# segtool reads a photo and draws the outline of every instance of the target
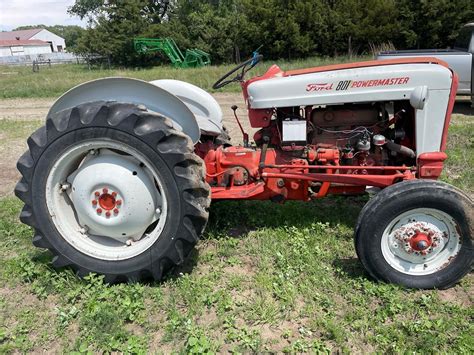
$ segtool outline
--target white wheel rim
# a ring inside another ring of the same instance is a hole
[[[130,146],[104,139],[81,142],[71,147],[58,158],[49,173],[46,184],[46,203],[54,225],[63,238],[78,251],[95,258],[105,260],[125,260],[141,254],[150,248],[160,236],[165,225],[168,209],[168,203],[161,179],[146,157]]]
[[[461,238],[456,228],[456,221],[445,212],[436,209],[424,208],[409,210],[396,217],[384,230],[381,241],[381,247],[384,258],[393,268],[400,272],[411,275],[419,276],[432,274],[445,268],[456,256],[459,252],[461,247]]]

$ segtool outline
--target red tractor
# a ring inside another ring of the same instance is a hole
[[[443,62],[434,58],[416,58],[355,63],[286,71],[273,64],[264,75],[244,81],[245,74],[262,59],[257,55],[238,66],[215,83],[215,90],[235,81],[241,83],[251,126],[258,129],[251,142],[243,130],[243,145],[232,146],[222,123],[222,111],[212,96],[194,85],[174,80],[143,81],[123,78],[108,78],[85,83],[69,91],[56,101],[48,113],[46,124],[28,138],[29,150],[17,161],[22,177],[14,191],[25,204],[20,219],[34,229],[33,245],[51,250],[55,267],[72,266],[80,276],[93,272],[104,274],[106,282],[114,282],[152,278],[158,280],[173,266],[181,264],[197,242],[206,225],[211,200],[234,199],[270,200],[277,202],[288,200],[312,200],[335,194],[344,195],[363,194],[368,188],[380,190],[361,211],[355,230],[356,251],[363,265],[375,279],[415,288],[448,288],[471,270],[473,259],[473,202],[467,195],[452,186],[436,181],[443,168],[448,128],[458,82],[456,74]]]

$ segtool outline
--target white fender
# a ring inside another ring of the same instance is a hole
[[[184,132],[196,143],[200,137],[200,129],[195,116],[185,103],[173,94],[162,88],[144,81],[136,79],[115,77],[99,79],[84,83],[71,89],[61,96],[53,105],[48,112],[48,116],[65,109],[74,107],[87,102],[98,101],[114,101],[142,105],[146,106],[148,110],[155,112],[167,117],[173,121],[176,128]]]
[[[165,79],[151,81],[150,83],[162,88],[176,96],[187,105],[189,109],[193,112],[197,120],[201,132],[212,135],[220,135],[223,131],[223,127],[222,120],[223,114],[220,106],[213,96],[199,87],[183,81],[166,79]]]

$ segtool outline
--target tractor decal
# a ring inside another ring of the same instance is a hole
[[[401,77],[397,78],[392,78],[380,79],[370,80],[354,81],[351,86],[351,88],[367,87],[378,86],[399,85],[402,85],[407,84],[410,78],[408,77]]]
[[[347,90],[352,81],[350,80],[345,80],[343,81],[339,81],[339,82],[336,88],[336,91],[345,90]]]
[[[349,88],[359,88],[379,86],[403,85],[408,83],[410,79],[409,77],[399,77],[395,78],[375,79],[357,81],[347,80],[343,80],[338,82],[335,90],[338,91],[346,90]],[[328,91],[333,90],[334,83],[311,83],[306,86],[306,92],[324,91],[322,90]]]
[[[309,92],[327,90],[332,90],[333,86],[333,83],[312,83],[307,85],[306,90],[307,91]]]

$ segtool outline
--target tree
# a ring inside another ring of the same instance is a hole
[[[452,1],[446,0],[421,0],[417,1],[403,0],[397,0],[397,8],[398,8],[403,27],[413,35],[403,38],[399,38],[397,45],[405,47],[405,46],[419,48],[445,48],[452,45],[462,26],[474,19],[474,3],[469,0],[456,0]]]
[[[292,0],[76,0],[69,12],[89,20],[89,27],[80,42],[80,49],[109,56],[115,64],[145,64],[151,57],[135,55],[131,44],[133,37],[141,36],[157,38],[162,37],[172,37],[181,48],[199,48],[210,53],[214,62],[231,62],[250,55],[257,48],[261,46],[260,52],[268,59],[284,58],[289,59],[302,58],[313,55],[337,55],[349,53],[360,54],[369,52],[371,44],[376,45],[391,42],[400,49],[422,47],[444,48],[451,45],[462,25],[474,19],[474,2],[469,0]]]
[[[152,23],[160,23],[162,19],[166,16],[167,11],[173,7],[175,0],[145,0],[141,1],[127,0],[76,0],[74,4],[67,10],[71,14],[76,15],[83,19],[85,18],[92,22],[98,17],[107,13],[113,12],[114,9],[135,4],[140,6],[140,14]]]
[[[84,54],[96,54],[108,57],[113,63],[125,65],[137,64],[140,60],[133,48],[133,38],[137,36],[147,29],[152,24],[161,20],[161,14],[156,13],[152,13],[152,9],[164,9],[165,3],[169,5],[169,1],[131,0],[118,1],[78,0],[69,10],[70,13],[88,19],[89,24],[86,35],[79,42],[77,52]],[[159,4],[163,4],[160,8]]]

